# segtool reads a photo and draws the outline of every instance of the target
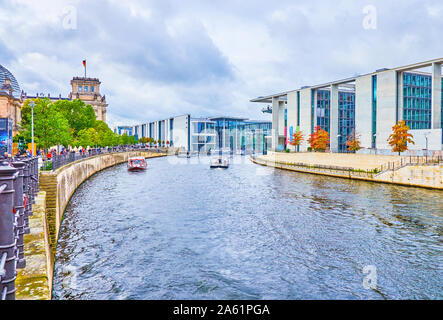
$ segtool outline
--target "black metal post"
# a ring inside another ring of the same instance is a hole
[[[23,184],[24,172],[25,163],[20,161],[15,161],[11,164],[18,170],[18,176],[14,183],[14,188],[15,192],[14,197],[14,208],[16,212],[17,220],[17,255],[18,259],[17,264],[17,268],[24,268],[26,265],[26,261],[24,255],[24,227],[25,229],[24,220],[25,213],[24,200],[24,196],[23,192],[24,188]]]
[[[29,222],[29,218],[32,214],[31,195],[30,178],[29,169],[29,159],[27,158],[23,158],[20,160],[26,164],[23,168],[23,176],[24,182],[23,180],[24,189],[23,191],[26,197],[26,204],[24,210],[24,233],[29,235],[30,231]]]
[[[14,221],[13,208],[14,192],[13,181],[18,177],[18,170],[6,163],[1,163],[0,166],[0,300],[15,300],[16,259],[16,241],[14,231]]]

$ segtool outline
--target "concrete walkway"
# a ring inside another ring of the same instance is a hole
[[[302,163],[306,165],[317,165],[334,166],[352,168],[356,170],[373,170],[380,167],[383,164],[390,162],[398,161],[402,158],[399,156],[376,155],[360,154],[325,153],[317,152],[293,153],[272,152],[268,152],[268,155],[258,157],[267,161],[273,161],[287,163]]]

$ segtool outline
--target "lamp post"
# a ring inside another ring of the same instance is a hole
[[[337,137],[337,142],[338,144],[341,136],[341,135],[342,134],[338,134]],[[337,151],[339,152],[339,147]],[[331,152],[332,154],[332,150],[331,148]]]
[[[375,132],[373,135],[374,139],[372,140],[375,142],[375,140],[377,135]],[[377,154],[377,151],[376,144],[374,143],[375,154]]]
[[[425,132],[424,134],[426,141],[426,147],[425,151],[426,153],[425,158],[426,156],[426,161],[427,163],[428,148],[428,134],[429,136],[430,132]]]
[[[35,104],[32,100],[30,103],[31,109],[31,126],[32,144],[32,150],[31,152],[32,156],[36,156],[34,154],[34,110],[33,112]]]

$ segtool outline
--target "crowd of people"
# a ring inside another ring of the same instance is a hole
[[[142,144],[140,145],[123,146],[109,147],[98,147],[93,149],[89,148],[88,149],[81,147],[75,150],[68,148],[62,147],[58,153],[56,148],[52,148],[48,150],[40,149],[36,150],[36,156],[41,157],[43,161],[51,161],[54,157],[59,156],[66,156],[70,154],[74,155],[77,153],[83,156],[89,155],[99,154],[104,152],[121,151],[128,147],[135,148],[140,148],[149,147],[149,145]],[[32,157],[31,150],[21,149],[13,156],[17,157]],[[5,151],[1,158],[6,159],[12,159],[12,155]]]

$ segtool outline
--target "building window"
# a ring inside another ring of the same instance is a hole
[[[88,92],[88,86],[84,86],[84,92]]]
[[[82,86],[78,86],[78,91],[81,92],[82,92],[82,88],[83,90]]]
[[[321,128],[329,133],[330,129],[330,92],[326,90],[318,90],[317,99],[317,117],[316,126],[320,126]]]
[[[339,114],[338,133],[339,134],[338,141],[338,146],[339,152],[347,152],[347,148],[346,143],[348,137],[354,132],[355,126],[355,92],[339,92],[339,97],[338,110]]]
[[[431,76],[419,74],[408,73],[404,73],[403,78],[403,118],[410,129],[431,129],[432,99],[432,80]]]
[[[376,128],[377,100],[377,75],[373,75],[375,76],[372,76],[372,148],[376,148]]]
[[[297,91],[297,127],[301,126],[300,125],[300,93],[301,92]]]
[[[90,92],[94,92],[94,87],[92,85],[90,88]]]
[[[315,89],[311,89],[311,135],[314,131],[314,110],[315,94]]]

